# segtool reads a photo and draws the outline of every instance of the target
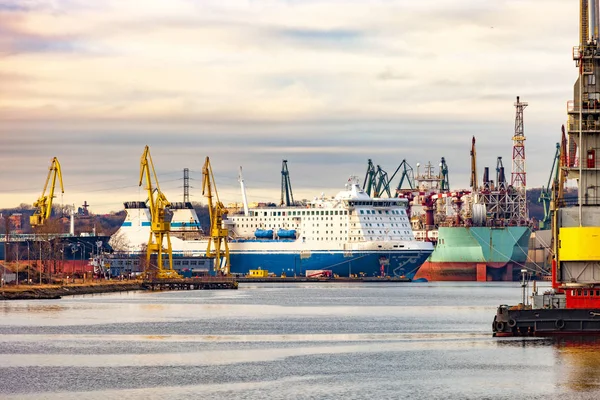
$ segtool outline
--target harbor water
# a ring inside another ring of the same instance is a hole
[[[518,283],[439,283],[388,283],[241,284],[239,290],[163,292],[159,293],[137,292],[88,296],[66,297],[60,300],[0,302],[0,399],[200,399],[528,399],[600,399],[600,343],[592,339],[492,338],[491,325],[497,305],[518,303],[522,295]]]

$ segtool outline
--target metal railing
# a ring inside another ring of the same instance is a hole
[[[567,112],[572,113],[581,111],[592,112],[600,112],[600,100],[591,99],[582,101],[583,107],[578,107],[580,106],[575,105],[574,101],[572,100],[567,101]]]
[[[585,120],[581,122],[581,131],[600,131],[600,121],[592,120]],[[568,128],[570,132],[579,131],[580,127],[579,121],[569,118]]]

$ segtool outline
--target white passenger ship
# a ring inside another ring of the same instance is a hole
[[[254,269],[262,269],[278,275],[296,276],[305,275],[307,270],[328,270],[340,276],[360,275],[365,276],[385,276],[413,278],[419,267],[433,251],[433,244],[415,240],[406,210],[407,203],[406,199],[391,199],[371,198],[361,189],[356,179],[350,179],[345,189],[332,198],[321,197],[301,206],[263,207],[247,208],[242,212],[229,214],[223,223],[230,233],[229,243],[232,274],[245,274]],[[208,241],[199,234],[200,226],[195,210],[188,204],[179,203],[173,210],[171,239],[176,267],[179,260],[204,256]],[[148,240],[150,232],[150,213],[145,204],[140,202],[124,203],[128,215],[115,236],[129,251],[140,252]]]

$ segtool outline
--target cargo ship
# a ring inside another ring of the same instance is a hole
[[[471,190],[449,191],[448,168],[443,157],[441,161],[439,174],[435,174],[430,162],[426,166],[423,174],[417,173],[415,180],[417,192],[404,192],[411,197],[411,223],[417,239],[433,243],[435,247],[434,251],[418,271],[415,278],[430,281],[511,281],[518,279],[520,269],[525,265],[528,255],[528,247],[531,230],[527,212],[520,207],[526,191],[506,182],[503,165],[500,156],[497,162],[497,175],[495,181],[489,178],[489,168],[485,167],[481,186],[477,184],[475,154],[475,138],[473,138],[471,151],[472,161],[472,186]]]
[[[578,78],[574,86],[574,100],[567,103],[568,119],[568,133],[564,128],[560,148],[560,165],[554,179],[550,204],[552,220],[552,289],[539,294],[535,287],[531,296],[527,295],[527,281],[523,280],[522,302],[512,306],[500,305],[493,320],[492,329],[494,336],[542,336],[571,334],[582,335],[600,335],[600,248],[598,240],[600,236],[600,196],[597,191],[600,180],[600,166],[596,158],[596,152],[600,147],[600,51],[598,29],[600,25],[598,0],[580,0],[580,45],[573,48],[573,58],[579,71]],[[566,195],[565,185],[569,178],[577,182],[577,198]]]
[[[361,189],[357,179],[352,177],[335,197],[320,196],[309,202],[277,206],[266,206],[249,207],[243,191],[244,211],[230,212],[224,220],[224,225],[229,231],[229,245],[232,274],[246,275],[252,270],[262,270],[278,276],[305,276],[307,271],[322,270],[341,277],[354,276],[381,276],[413,278],[421,265],[433,251],[433,243],[415,240],[407,213],[408,200],[404,199],[390,199],[372,198]],[[207,239],[203,234],[195,211],[188,202],[172,209],[171,238],[175,269],[181,269],[179,263],[192,261],[206,255]],[[144,202],[126,202],[125,207],[127,215],[122,225],[112,238],[111,243],[117,252],[142,255],[150,233],[150,212]]]

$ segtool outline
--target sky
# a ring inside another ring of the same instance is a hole
[[[451,189],[469,187],[471,137],[476,136],[479,177],[487,164],[494,171],[498,155],[510,174],[516,95],[529,104],[524,113],[528,187],[540,187],[548,181],[555,149],[577,75],[571,48],[578,44],[578,1],[568,0],[372,0],[263,0],[0,0],[0,208],[33,203],[41,194],[53,156],[61,163],[65,193],[56,197],[55,203],[82,205],[85,200],[93,213],[123,210],[123,201],[143,200],[148,196],[139,185],[140,156],[149,144],[161,189],[170,201],[182,201],[184,168],[190,168],[192,201],[205,202],[201,192],[202,164],[209,155],[220,197],[224,203],[241,201],[237,172],[242,165],[249,201],[279,201],[282,160],[286,158],[295,199],[310,199],[322,193],[335,196],[353,174],[363,180],[369,159],[392,174],[404,159],[416,170],[417,163],[438,165],[442,156],[447,160]]]

